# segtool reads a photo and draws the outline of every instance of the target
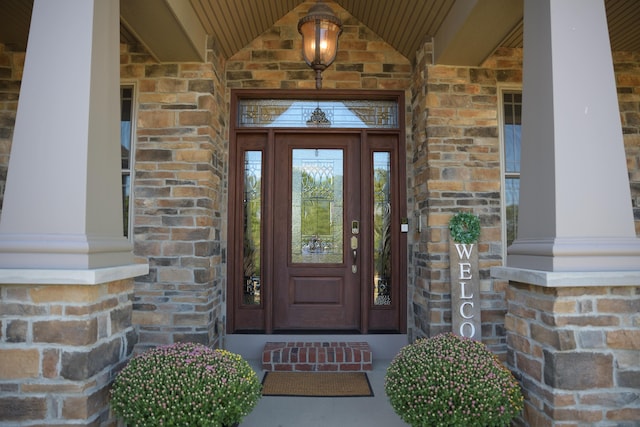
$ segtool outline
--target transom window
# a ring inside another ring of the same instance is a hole
[[[238,128],[255,127],[305,128],[310,127],[357,128],[375,128],[398,129],[399,124],[397,100],[319,100],[313,101],[297,99],[239,99],[238,104]]]

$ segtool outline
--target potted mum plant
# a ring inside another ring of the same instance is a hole
[[[154,348],[134,357],[117,376],[111,390],[111,408],[129,426],[197,426],[224,427],[237,425],[254,408],[261,396],[261,384],[255,372],[241,356],[224,350],[213,350],[203,345],[192,343],[180,343]]]
[[[518,383],[509,370],[480,342],[449,333],[445,333],[429,339],[421,339],[403,348],[393,360],[388,368],[384,385],[385,391],[395,412],[407,423],[414,427],[441,426],[463,426],[468,427],[507,426],[523,409],[523,397]]]

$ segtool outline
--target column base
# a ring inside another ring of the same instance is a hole
[[[640,239],[635,237],[605,238],[596,238],[592,237],[576,238],[526,239],[517,239],[508,249],[507,264],[511,267],[547,271],[610,271],[637,270],[640,265]]]
[[[90,236],[82,234],[32,234],[0,233],[0,268],[73,269],[99,268],[131,264],[133,263],[133,256],[132,245],[125,237],[95,236]]]

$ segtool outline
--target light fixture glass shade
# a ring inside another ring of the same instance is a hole
[[[338,43],[338,38],[342,31],[342,24],[339,18],[334,15],[332,10],[326,5],[319,2],[310,8],[308,14],[299,21],[298,26],[298,30],[302,37],[302,52],[305,62],[316,71],[316,87],[321,88],[321,72],[329,66],[335,59],[337,53]]]

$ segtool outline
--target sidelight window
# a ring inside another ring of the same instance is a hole
[[[373,152],[373,176],[374,222],[373,226],[374,244],[374,305],[391,305],[391,268],[392,264],[391,251],[391,184],[391,157],[389,152]]]
[[[262,206],[262,151],[245,151],[244,156],[244,182],[242,207],[243,211],[243,304],[248,305],[259,305],[261,301],[261,244],[262,224],[261,220]]]

